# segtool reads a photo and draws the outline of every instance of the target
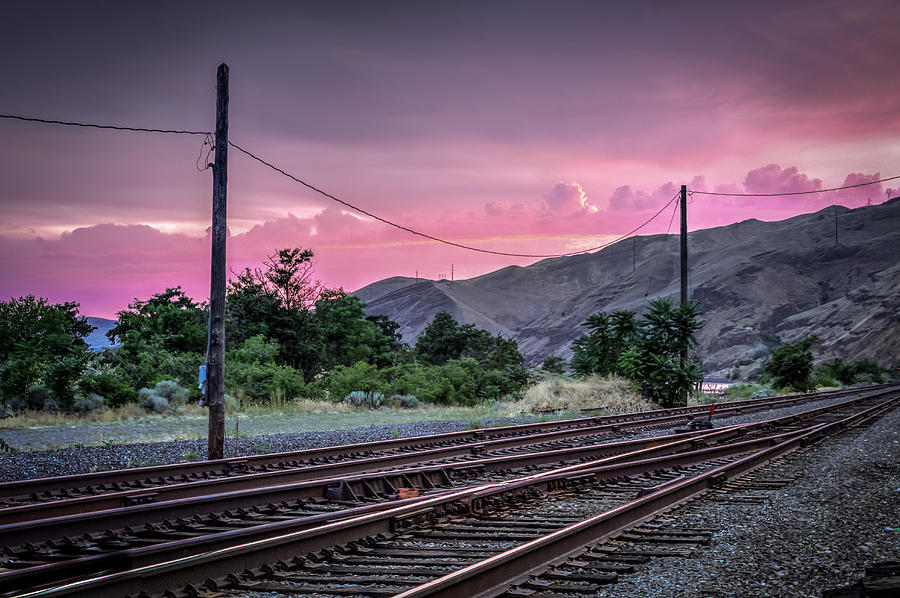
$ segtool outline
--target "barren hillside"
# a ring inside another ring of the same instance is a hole
[[[703,306],[705,325],[700,334],[705,371],[709,373],[741,367],[745,375],[761,363],[768,343],[796,340],[815,332],[821,339],[815,351],[821,357],[870,358],[885,364],[896,363],[900,345],[900,201],[896,198],[884,204],[854,209],[835,207],[777,222],[749,221],[689,233],[690,295]],[[570,357],[569,343],[582,332],[581,324],[591,312],[627,309],[642,311],[648,298],[659,296],[679,297],[677,235],[652,235],[635,238],[636,264],[633,268],[631,238],[593,254],[544,260],[527,267],[510,267],[463,281],[426,281],[395,277],[368,286],[354,293],[369,304],[367,312],[387,315],[401,324],[405,341],[413,342],[438,310],[447,310],[457,319],[516,339],[531,363],[553,354]],[[838,245],[835,241],[834,213],[838,213]]]

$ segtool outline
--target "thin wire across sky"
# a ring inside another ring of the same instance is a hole
[[[475,247],[437,237],[394,222],[350,203],[305,181],[233,142],[229,141],[230,146],[252,159],[314,192],[357,212],[387,225],[417,236],[436,242],[470,251],[500,256],[526,258],[550,258],[567,257],[596,251],[612,245],[632,236],[653,221],[678,199],[680,193],[676,194],[652,216],[647,220],[627,233],[609,242],[572,252],[556,254],[529,254],[497,251]],[[191,135],[205,135],[205,146],[212,132],[187,130],[150,128],[66,121],[6,114],[0,114],[0,118],[44,124],[143,133]],[[688,190],[689,194],[731,197],[772,197],[817,194],[861,187],[900,179],[900,175],[879,180],[833,188],[794,192],[760,194],[715,192]]]

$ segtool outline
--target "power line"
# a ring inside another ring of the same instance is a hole
[[[175,130],[109,125],[54,120],[20,116],[16,115],[0,114],[0,118],[30,122],[87,128],[106,129],[113,130],[139,132],[174,134],[199,135],[210,135],[211,133],[207,131]]]
[[[669,235],[675,216],[678,212],[679,207],[676,205],[675,209],[673,209],[672,215],[663,240],[659,253],[657,253],[656,258],[653,263],[653,267],[648,281],[647,289],[644,296],[644,302],[645,304],[658,268],[660,260],[663,254],[663,251],[669,239]],[[677,199],[680,193],[675,196]]]
[[[390,221],[338,198],[291,174],[234,143],[229,140],[228,144],[249,157],[319,194],[351,209],[383,223],[411,234],[444,244],[471,251],[503,256],[529,258],[547,258],[566,257],[596,251],[616,243],[632,235],[658,217],[678,196],[674,197],[649,219],[631,231],[612,241],[592,247],[572,252],[557,254],[526,254],[497,251],[474,247],[436,237]],[[205,148],[212,133],[208,131],[176,130],[99,124],[57,120],[6,114],[0,114],[0,118],[29,122],[67,126],[123,131],[170,134],[204,135],[207,139],[203,142]],[[197,164],[198,171],[206,168],[200,164],[202,158],[198,157]]]
[[[747,193],[734,193],[712,192],[690,190],[690,195],[697,194],[716,196],[743,197],[765,197],[788,196],[814,194],[856,188],[881,183],[897,179],[900,179],[900,175],[874,181],[839,187],[815,190],[794,192],[757,194]]]
[[[320,189],[305,181],[291,174],[230,141],[229,145],[251,158],[302,185],[315,192],[355,211],[370,217],[378,221],[411,234],[444,244],[471,251],[511,257],[534,258],[545,258],[568,257],[598,250],[613,244],[633,234],[648,224],[667,208],[678,196],[674,197],[649,219],[635,229],[616,239],[607,243],[578,251],[560,254],[526,254],[503,252],[474,247],[436,237],[393,222],[356,206]]]

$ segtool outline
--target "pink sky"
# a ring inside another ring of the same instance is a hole
[[[535,254],[564,253],[605,243],[649,218],[684,184],[695,190],[765,193],[814,190],[900,175],[900,79],[896,75],[900,6],[892,2],[781,2],[624,5],[573,1],[567,2],[266,4],[263,10],[241,3],[159,3],[131,8],[104,2],[11,7],[0,28],[0,113],[137,126],[202,130],[213,128],[216,65],[224,60],[231,66],[231,139],[282,168],[369,212],[434,236],[495,251]],[[111,317],[131,301],[179,284],[200,301],[208,295],[211,171],[196,171],[202,138],[65,128],[0,120],[0,298],[29,294],[79,302],[84,314]],[[536,259],[495,257],[429,242],[353,213],[233,151],[229,155],[229,263],[233,269],[255,264],[281,246],[312,247],[318,276],[326,285],[351,290],[392,275],[408,276],[465,278]],[[775,220],[837,204],[853,207],[886,200],[886,187],[900,188],[900,180],[841,192],[785,198],[724,198],[695,195],[688,210],[691,230],[751,218]],[[672,213],[668,210],[641,233],[665,233]]]

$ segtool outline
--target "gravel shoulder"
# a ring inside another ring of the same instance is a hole
[[[655,559],[596,595],[625,598],[647,597],[819,597],[824,590],[854,583],[863,577],[865,566],[887,560],[900,560],[900,408],[896,408],[866,429],[823,440],[804,451],[792,454],[779,463],[759,470],[761,477],[797,478],[793,483],[769,493],[769,499],[760,505],[718,505],[702,517],[690,522],[719,529],[710,545],[697,550],[694,558],[677,561]],[[682,522],[700,505],[687,505],[681,517],[673,512],[671,519]]]

